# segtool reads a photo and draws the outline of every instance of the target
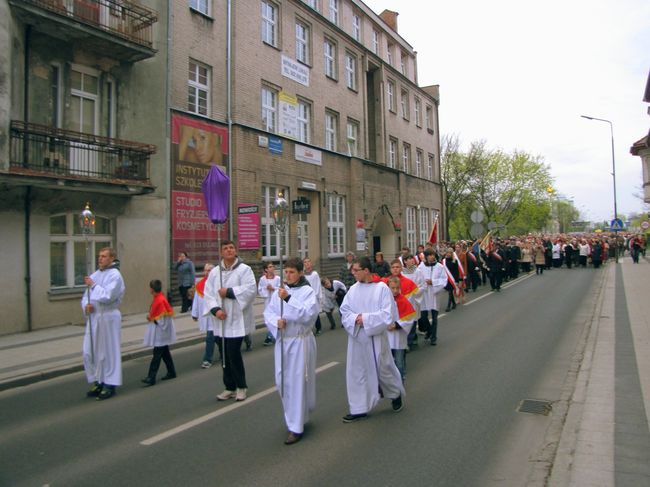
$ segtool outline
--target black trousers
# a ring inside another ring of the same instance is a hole
[[[503,273],[501,269],[497,269],[499,270],[490,270],[489,276],[490,280],[491,288],[494,290],[499,290],[501,287],[502,282],[503,278]]]
[[[182,312],[186,312],[190,309],[192,308],[192,302],[193,301],[188,298],[188,290],[192,287],[190,286],[179,286],[179,292],[182,300],[181,311]]]
[[[241,349],[242,342],[245,337],[224,338],[225,350],[222,350],[222,342],[221,337],[217,337],[216,341],[223,358],[224,367],[223,368],[223,382],[226,389],[230,391],[247,388],[246,382],[245,371]]]
[[[431,310],[422,310],[420,314],[419,324],[420,330],[425,332],[431,341],[435,343],[437,339],[438,311],[433,309]],[[431,315],[431,321],[429,321],[429,312]]]
[[[150,364],[148,376],[151,379],[155,380],[158,371],[160,366],[161,358],[164,362],[167,369],[168,375],[174,376],[176,375],[175,368],[171,355],[170,350],[168,345],[164,346],[158,347],[153,347],[153,356]]]

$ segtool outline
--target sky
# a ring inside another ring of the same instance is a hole
[[[650,67],[650,0],[548,0],[541,2],[518,0],[401,0],[363,0],[378,15],[386,8],[398,12],[398,32],[417,52],[419,86],[440,85],[440,129],[442,135],[458,135],[465,150],[472,141],[484,140],[489,148],[511,152],[517,149],[541,158],[549,165],[557,193],[573,201],[582,218],[589,221],[612,220],[614,213],[610,124],[584,119],[581,114],[608,120],[613,123],[618,215],[648,211],[643,202],[641,158],[629,154],[632,144],[647,134],[650,127],[649,105],[642,100]]]

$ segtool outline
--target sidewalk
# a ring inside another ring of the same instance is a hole
[[[0,336],[0,391],[83,370],[81,351],[85,327],[69,325],[54,328],[4,336]],[[146,313],[123,316],[121,338],[123,361],[151,354],[151,348],[142,345],[146,324]],[[175,311],[174,321],[177,334],[177,342],[171,349],[197,344],[205,340],[205,333],[199,331],[197,323],[192,320],[190,313],[180,314],[179,306]],[[263,314],[264,299],[257,297],[254,303],[254,317],[258,328],[263,326]]]
[[[611,261],[604,269],[605,274],[591,321],[585,328],[584,347],[574,369],[570,371],[563,397],[553,405],[553,418],[545,439],[545,450],[534,469],[527,487],[558,486],[593,487],[650,486],[650,295],[650,263],[642,258],[640,264],[634,264],[631,258],[627,256],[619,259],[619,265]]]

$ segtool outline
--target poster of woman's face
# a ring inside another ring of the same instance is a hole
[[[223,165],[223,158],[221,134],[204,130],[186,125],[181,125],[181,129],[179,146],[179,160],[185,162],[190,162],[204,164],[208,165],[212,164]]]

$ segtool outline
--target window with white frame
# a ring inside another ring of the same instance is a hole
[[[422,245],[428,241],[429,235],[431,228],[430,210],[427,208],[420,208],[419,213],[419,238],[418,245]]]
[[[416,126],[421,128],[422,124],[421,101],[418,97],[417,97],[414,97],[414,110]]]
[[[306,4],[312,8],[316,10],[317,8],[317,0],[303,0],[305,4]]]
[[[278,94],[277,90],[268,86],[263,86],[261,92],[262,123],[262,128],[267,131],[273,133],[277,132],[277,104]]]
[[[210,68],[196,61],[189,59],[188,87],[188,111],[205,116],[209,116],[210,82]]]
[[[324,67],[326,76],[335,79],[337,78],[336,65],[337,64],[336,57],[336,44],[331,40],[325,37],[324,44]]]
[[[400,101],[401,105],[401,114],[404,119],[407,120],[409,119],[409,96],[407,91],[402,89],[401,93],[401,97]]]
[[[339,0],[329,0],[329,20],[336,25],[338,25],[339,17]]]
[[[189,4],[190,8],[199,12],[207,16],[211,15],[210,14],[209,9],[209,1],[207,0],[190,0]]]
[[[388,159],[387,163],[388,167],[395,168],[397,159],[397,147],[398,143],[397,140],[391,137],[389,140],[388,149]]]
[[[298,141],[305,143],[311,143],[311,104],[304,100],[298,99],[297,115],[298,135]]]
[[[84,286],[84,277],[96,269],[98,253],[103,247],[111,247],[113,243],[113,225],[110,219],[98,216],[95,217],[95,232],[87,236],[83,234],[77,214],[72,213],[50,216],[50,289],[78,287]],[[88,238],[89,250],[92,261],[88,264],[86,254],[86,238]],[[86,268],[90,263],[90,269]]]
[[[425,111],[426,126],[427,130],[433,133],[433,111],[432,106],[428,105],[427,104]]]
[[[327,150],[336,151],[338,146],[337,142],[338,124],[338,115],[330,111],[326,111],[325,118],[325,147]]]
[[[346,85],[348,88],[357,91],[357,57],[347,51],[345,57],[346,81]]]
[[[353,14],[352,19],[352,36],[355,40],[360,42],[361,38],[361,19],[359,15],[355,14]]]
[[[387,80],[387,99],[388,109],[393,112],[397,111],[396,110],[395,101],[395,84],[391,79]]]
[[[277,233],[274,225],[273,210],[275,204],[275,200],[279,192],[283,193],[284,198],[288,201],[290,200],[287,188],[263,185],[261,196],[261,241],[263,260],[279,260],[279,252],[280,242],[282,245],[283,257],[291,253],[288,247],[289,225],[287,225],[284,234]]]
[[[406,245],[411,249],[417,249],[416,236],[416,208],[407,206],[406,209]]]
[[[310,57],[309,53],[310,41],[310,29],[308,25],[301,21],[296,20],[296,60],[305,64],[309,64]]]
[[[358,154],[359,123],[356,121],[348,118],[347,125],[347,134],[348,154],[351,156],[357,156]]]
[[[388,64],[392,66],[393,64],[393,52],[394,48],[393,44],[389,43],[387,45],[387,60]]]
[[[401,170],[406,173],[410,172],[411,147],[408,143],[403,143],[402,150],[401,166]]]
[[[428,180],[433,180],[433,172],[434,162],[435,160],[433,155],[432,154],[428,154],[427,163],[427,167],[426,176]]]
[[[423,161],[423,151],[419,149],[416,149],[415,171],[415,176],[418,177],[422,177]]]
[[[344,256],[345,248],[345,239],[346,235],[345,228],[345,197],[335,194],[327,194],[328,216],[328,257],[340,257]]]
[[[404,76],[408,77],[408,55],[403,52],[401,52],[401,72]]]
[[[378,31],[374,30],[373,29],[372,38],[372,49],[373,53],[378,54],[379,54],[380,39],[380,35]]]
[[[278,31],[277,33],[278,25],[278,7],[273,3],[266,0],[261,0],[261,36],[263,42],[272,46],[277,47]]]

